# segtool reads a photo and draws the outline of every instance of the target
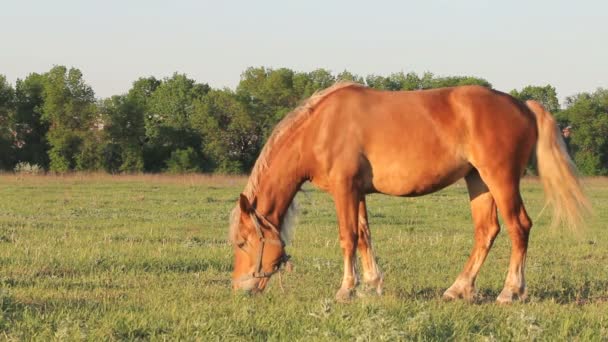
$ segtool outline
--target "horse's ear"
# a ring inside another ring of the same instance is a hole
[[[248,199],[244,194],[240,194],[239,205],[242,213],[250,213],[253,209],[251,204]]]

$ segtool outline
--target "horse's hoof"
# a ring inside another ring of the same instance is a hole
[[[443,293],[442,298],[447,301],[452,301],[462,299],[468,302],[474,302],[476,297],[476,292],[474,287],[468,287],[455,289],[451,287]]]
[[[515,292],[509,289],[505,288],[501,292],[497,298],[497,300],[496,300],[498,304],[510,304],[517,300],[521,301],[522,302],[526,301],[527,297],[527,291],[524,289],[519,291],[515,291]]]
[[[383,293],[383,279],[382,277],[378,277],[372,280],[366,281],[365,280],[364,285],[362,291],[364,295],[376,295],[381,296]]]
[[[343,303],[345,303],[349,302],[354,298],[355,290],[351,289],[342,288],[337,292],[336,297],[336,301]]]
[[[442,298],[446,301],[454,301],[460,298],[461,297],[457,294],[449,290],[447,290],[443,293]]]
[[[499,295],[496,300],[497,303],[500,304],[504,305],[507,304],[512,304],[514,299],[514,298],[513,294],[509,291],[510,292],[506,292],[503,290]]]
[[[382,289],[380,288],[368,286],[364,286],[363,288],[360,288],[356,290],[357,297],[364,297],[377,296],[381,296],[382,294]]]

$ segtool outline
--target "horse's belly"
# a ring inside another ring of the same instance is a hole
[[[407,163],[396,160],[382,165],[372,165],[372,172],[370,182],[370,192],[378,192],[398,196],[419,196],[434,192],[452,184],[466,175],[473,168],[469,163],[455,160],[451,163],[431,162],[425,165],[412,165],[411,161]]]

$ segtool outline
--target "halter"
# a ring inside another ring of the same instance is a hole
[[[277,227],[265,217],[253,209],[249,215],[254,224],[254,226],[260,242],[260,247],[258,253],[255,271],[250,274],[247,274],[239,278],[239,281],[245,281],[256,278],[269,278],[274,274],[278,272],[283,264],[287,263],[290,258],[290,256],[284,253],[279,260],[279,262],[274,266],[272,271],[266,272],[262,270],[262,262],[265,243],[271,243],[285,247],[285,243],[281,237],[280,233]],[[279,238],[277,239],[269,239],[265,238],[262,232],[262,228],[259,221],[260,219],[276,233]]]

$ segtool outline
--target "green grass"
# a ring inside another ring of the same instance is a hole
[[[230,287],[232,249],[226,242],[228,214],[243,187],[244,178],[188,176],[134,176],[119,177],[101,176],[31,177],[0,175],[0,338],[18,340],[164,340],[444,340],[448,339],[487,340],[607,340],[608,335],[608,179],[587,180],[587,189],[597,214],[581,237],[562,230],[549,230],[547,216],[536,218],[542,205],[542,189],[534,179],[522,183],[524,199],[535,224],[531,236],[527,272],[529,302],[503,306],[494,303],[506,275],[510,246],[506,231],[501,232],[476,283],[482,299],[473,304],[443,301],[440,296],[462,269],[472,245],[472,230],[466,188],[460,183],[433,195],[413,199],[373,195],[368,200],[371,227],[379,263],[385,274],[385,295],[360,298],[348,304],[336,303],[333,299],[341,281],[342,263],[333,204],[329,196],[308,186],[298,196],[300,215],[293,244],[288,248],[296,270],[283,276],[284,294],[274,278],[266,294],[250,297],[233,294]]]

